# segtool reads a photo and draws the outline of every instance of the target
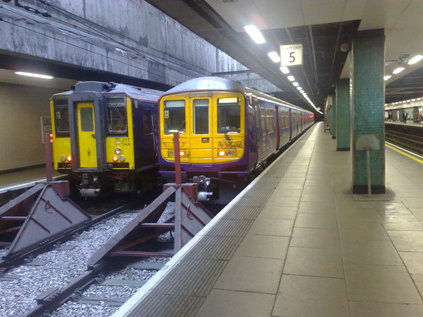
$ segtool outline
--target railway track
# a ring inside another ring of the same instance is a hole
[[[413,126],[394,124],[386,124],[385,126],[386,136],[386,140],[392,143],[400,146],[411,151],[419,154],[423,154],[423,127]]]

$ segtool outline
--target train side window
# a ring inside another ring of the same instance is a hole
[[[186,129],[185,114],[185,100],[168,100],[164,102],[164,134],[171,134],[177,132],[185,133]]]
[[[108,129],[109,135],[127,135],[128,128],[127,125],[127,113],[125,101],[125,98],[118,97],[120,98],[108,98],[106,99],[108,118]]]
[[[70,136],[69,129],[69,112],[67,100],[55,100],[54,103],[54,121],[55,127],[56,137],[68,137]]]
[[[84,108],[80,108],[80,114],[81,126],[81,130],[85,132],[89,132],[94,130],[93,119],[93,108],[82,107]]]
[[[273,122],[273,109],[269,108],[268,108],[266,112],[266,118],[268,130],[269,133],[273,133],[274,129]]]
[[[207,99],[195,99],[193,103],[194,113],[194,133],[197,134],[208,134],[209,132],[209,100]]]
[[[218,112],[217,116],[218,122],[218,133],[240,133],[240,102],[239,98],[232,97],[234,98],[218,98],[218,104],[217,108]]]

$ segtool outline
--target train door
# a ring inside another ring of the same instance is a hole
[[[190,98],[190,111],[192,119],[191,129],[190,152],[190,162],[193,164],[212,164],[217,154],[213,149],[214,142],[212,128],[212,100],[210,97],[200,97]]]
[[[97,168],[97,155],[96,132],[95,119],[94,104],[89,102],[85,102],[83,103],[78,103],[77,106],[78,137],[78,144],[80,163],[81,168]]]
[[[142,113],[143,134],[142,138],[141,147],[143,149],[142,158],[143,156],[142,162],[145,164],[150,164],[154,163],[157,157],[157,148],[155,130],[155,119],[151,110],[144,109]]]

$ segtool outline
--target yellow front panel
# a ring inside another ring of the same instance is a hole
[[[77,103],[77,110],[78,135],[80,166],[82,168],[96,168],[97,166],[96,134],[95,119],[94,105],[91,103]]]
[[[165,125],[168,114],[164,114],[164,105],[166,101],[185,101],[185,129],[180,134],[180,149],[184,152],[185,156],[181,158],[181,162],[196,164],[207,164],[228,162],[240,160],[244,153],[245,121],[244,99],[243,95],[239,93],[190,93],[163,97],[160,102],[160,115],[161,153],[162,157],[169,161],[174,161],[174,155],[173,134],[165,134]],[[218,111],[217,107],[219,98],[239,98],[240,104],[240,127],[239,132],[218,133]],[[208,114],[209,128],[207,131],[197,131],[196,126],[195,112],[197,108],[195,105],[196,101],[209,101],[209,110]],[[219,157],[218,150],[223,150],[231,155],[223,157]]]
[[[116,148],[120,148],[122,152],[120,155],[123,155],[125,159],[124,163],[129,163],[129,169],[134,170],[135,169],[134,148],[133,126],[132,113],[132,104],[131,99],[127,97],[126,106],[127,112],[128,132],[128,136],[121,137],[119,136],[110,136],[106,138],[106,163],[113,163],[113,158],[116,154],[115,153]],[[124,168],[122,169],[127,170],[128,168]]]

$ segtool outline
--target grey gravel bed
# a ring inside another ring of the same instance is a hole
[[[134,217],[137,213],[122,213],[104,222],[98,224],[51,251],[39,255],[31,262],[13,269],[3,276],[11,280],[0,280],[0,316],[4,317],[13,316],[19,316],[28,312],[36,306],[35,297],[51,288],[66,286],[70,279],[78,276],[86,270],[86,262],[89,257],[114,234],[116,233]],[[86,306],[86,312],[81,315],[90,316],[100,308]]]

